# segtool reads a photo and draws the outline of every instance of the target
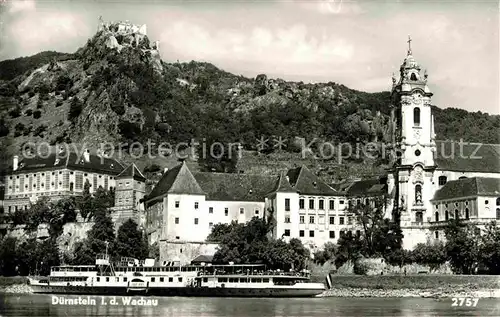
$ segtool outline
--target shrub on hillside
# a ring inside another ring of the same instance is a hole
[[[35,119],[39,119],[41,116],[41,111],[39,110],[35,110],[33,113],[33,118]]]

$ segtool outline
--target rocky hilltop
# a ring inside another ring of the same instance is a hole
[[[314,84],[270,78],[263,74],[253,78],[235,75],[219,69],[212,64],[196,62],[182,63],[168,63],[160,59],[159,42],[150,42],[144,25],[135,25],[129,22],[101,22],[95,35],[73,54],[46,52],[25,58],[0,62],[0,141],[7,150],[2,153],[4,161],[29,141],[46,141],[54,145],[61,142],[86,143],[87,147],[103,142],[111,142],[117,145],[150,140],[157,142],[186,142],[193,138],[231,142],[241,142],[251,163],[245,162],[247,167],[267,161],[293,161],[298,157],[296,143],[297,137],[308,142],[315,139],[336,142],[365,143],[371,141],[386,141],[390,140],[389,105],[389,92],[371,93],[357,91],[333,82]],[[479,140],[497,144],[500,118],[480,113],[471,113],[456,109],[442,111],[436,108],[436,128],[439,139],[463,137],[471,141]],[[346,163],[355,164],[362,168],[346,169],[345,174],[354,173],[369,174],[380,169],[384,162],[373,161],[367,162],[365,158],[358,158]],[[280,151],[270,146],[259,156],[255,156],[256,140],[263,136],[271,139],[280,136],[288,141]],[[327,166],[336,166],[334,161],[322,160],[309,165],[322,171]],[[481,122],[477,130],[475,122]],[[312,150],[318,150],[313,143]]]

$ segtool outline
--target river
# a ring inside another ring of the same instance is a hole
[[[138,301],[142,297],[82,296],[66,296],[54,298],[50,295],[38,294],[27,295],[9,294],[0,294],[0,316],[142,316],[181,317],[198,316],[202,317],[239,316],[254,316],[258,317],[271,316],[303,317],[324,316],[435,316],[500,316],[500,301],[496,299],[479,299],[476,307],[452,307],[452,299],[406,298],[336,298],[332,297],[318,298],[294,298],[290,299],[270,298],[197,298],[175,297],[144,297],[144,301]],[[67,304],[54,303],[65,299]],[[79,301],[80,303],[69,303]]]

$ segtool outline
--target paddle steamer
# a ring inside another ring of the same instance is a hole
[[[202,263],[198,265],[180,265],[176,262],[165,263],[161,266],[154,265],[154,259],[147,259],[141,262],[130,258],[124,258],[116,265],[112,264],[107,255],[101,255],[97,257],[95,265],[61,266],[52,267],[49,276],[39,279],[30,279],[30,283],[35,293],[71,294],[165,296],[224,296],[247,297],[311,297],[321,294],[325,289],[324,283],[311,283],[309,271],[295,272],[271,271],[266,269],[265,265],[243,264],[214,265]]]

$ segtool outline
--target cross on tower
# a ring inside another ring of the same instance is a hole
[[[409,46],[408,47],[408,55],[411,55],[412,54],[411,47],[411,42],[412,40],[410,35],[408,35],[408,41],[407,41]]]

